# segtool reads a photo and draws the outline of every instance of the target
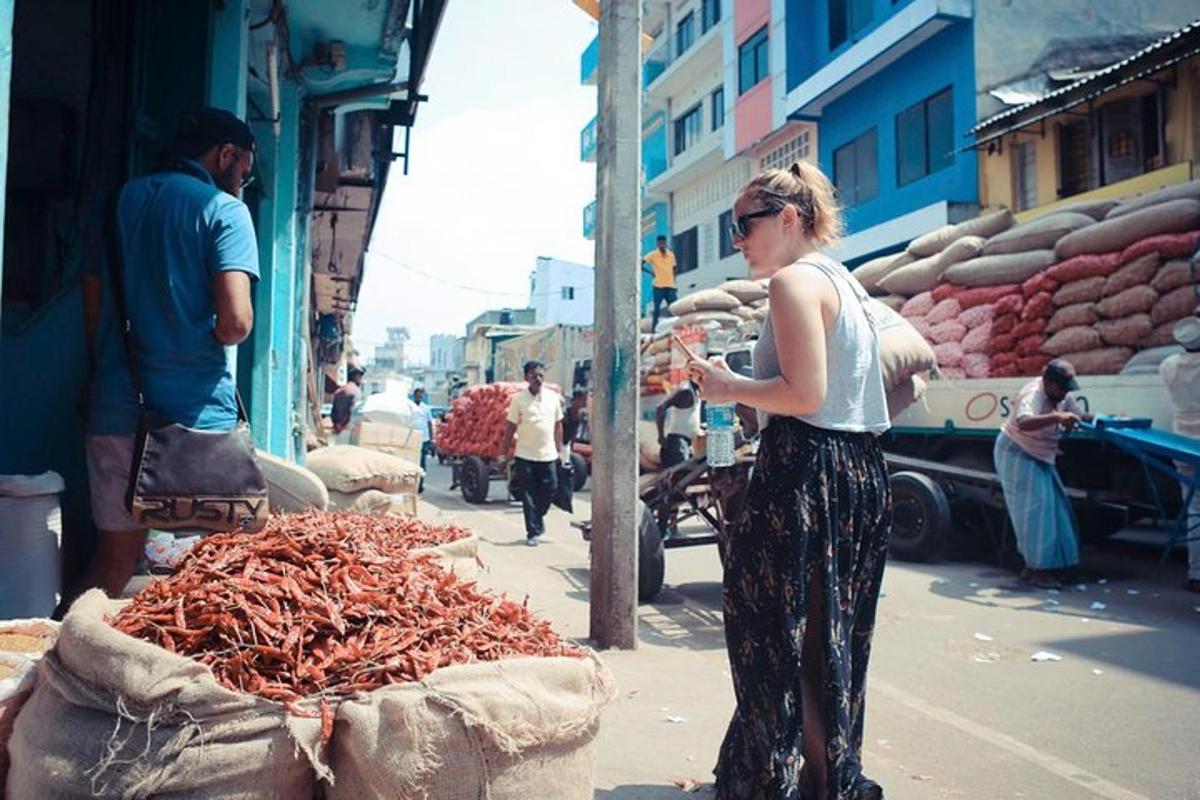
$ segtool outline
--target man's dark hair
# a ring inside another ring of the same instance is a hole
[[[253,151],[256,146],[255,137],[247,124],[229,111],[217,108],[208,107],[187,112],[180,118],[170,150],[172,156],[188,158],[199,158],[214,147],[230,143],[244,150]]]
[[[542,362],[537,360],[530,360],[525,363],[523,369],[523,375],[528,376],[531,371],[537,369],[544,369],[546,365]]]
[[[666,242],[668,238],[664,235],[661,235],[657,236],[656,241],[661,242]]]
[[[587,395],[587,390],[580,388],[578,388],[573,391],[572,395],[572,399],[586,399]]]
[[[358,368],[352,368],[348,370],[348,379],[352,380],[363,377],[365,374],[365,370]]]

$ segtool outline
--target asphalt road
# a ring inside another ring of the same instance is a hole
[[[1011,574],[981,562],[922,564],[891,562],[887,571],[872,656],[864,759],[867,772],[885,786],[888,798],[993,798],[1151,800],[1200,797],[1200,596],[1182,591],[1183,562],[1160,565],[1156,548],[1111,542],[1085,549],[1084,564],[1094,580],[1059,593],[1022,590]],[[733,705],[723,640],[719,562],[712,546],[668,550],[666,586],[657,600],[640,608],[638,650],[603,654],[621,689],[605,717],[599,742],[596,797],[608,800],[654,800],[684,796],[674,780],[707,781]],[[493,483],[490,503],[470,507],[449,486],[449,470],[433,465],[422,500],[422,517],[456,520],[481,534],[481,557],[488,566],[480,581],[517,597],[526,596],[563,634],[584,639],[588,632],[588,546],[563,512],[551,511],[546,542],[538,548],[526,548],[519,505],[502,501],[503,484]],[[577,495],[575,520],[588,518],[588,494]],[[1032,661],[1042,650],[1062,660]]]

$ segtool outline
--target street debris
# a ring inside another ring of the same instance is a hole
[[[681,724],[687,721],[685,717],[673,715],[666,717],[666,722],[673,724]]]
[[[1093,601],[1090,606],[1091,610],[1105,610],[1107,607],[1105,603],[1097,601]]]
[[[1093,669],[1092,672],[1094,675],[1098,676],[1103,674],[1103,670],[1099,669]]]
[[[1063,660],[1061,656],[1047,651],[1039,651],[1032,655],[1031,660],[1034,662],[1060,662]]]
[[[979,641],[987,642],[994,641],[993,637],[982,633],[977,632],[974,634],[974,638]]]
[[[702,785],[702,784],[694,779],[689,778],[685,779],[674,779],[673,784],[683,792],[686,793],[695,793],[699,791]]]

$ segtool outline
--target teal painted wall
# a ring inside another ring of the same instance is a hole
[[[10,86],[12,67],[12,35],[14,6],[15,0],[0,0],[0,141],[7,143],[9,138],[9,128]],[[6,186],[7,166],[7,147],[0,147],[0,186]],[[0,237],[3,232],[3,223],[5,216],[4,194],[0,192]],[[3,272],[2,256],[0,256],[0,280],[2,280]],[[2,310],[0,310],[0,324],[2,324]]]
[[[275,204],[276,222],[273,259],[274,274],[272,334],[269,371],[270,397],[269,450],[278,456],[292,458],[303,452],[303,445],[297,451],[292,432],[303,395],[297,395],[295,376],[304,376],[303,362],[298,362],[296,342],[307,342],[307,326],[300,327],[299,296],[308,294],[301,289],[300,251],[297,245],[298,167],[300,163],[300,133],[301,101],[298,87],[285,81],[281,89],[281,130],[278,142],[279,170],[275,185],[277,196]]]

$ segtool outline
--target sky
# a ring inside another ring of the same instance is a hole
[[[592,265],[595,244],[582,236],[582,209],[595,195],[595,165],[579,161],[579,133],[596,113],[596,87],[580,85],[580,55],[597,32],[597,24],[568,0],[459,0],[448,4],[421,90],[430,98],[420,109],[411,136],[409,174],[404,177],[400,160],[393,165],[368,253],[353,328],[354,347],[368,360],[390,326],[407,326],[412,337],[405,349],[410,361],[427,362],[429,337],[440,332],[463,336],[466,322],[487,309],[528,305],[529,277],[540,255]],[[403,136],[398,136],[396,150],[403,150]]]

